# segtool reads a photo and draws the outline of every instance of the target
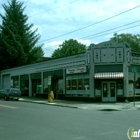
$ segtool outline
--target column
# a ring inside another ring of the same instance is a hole
[[[30,73],[29,76],[29,97],[32,97],[32,83]]]

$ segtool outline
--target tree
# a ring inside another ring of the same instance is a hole
[[[28,18],[27,15],[24,14],[25,7],[23,7],[23,2],[19,2],[16,0],[10,0],[12,1],[8,1],[8,5],[4,4],[2,5],[4,9],[5,13],[5,15],[0,14],[0,16],[2,19],[2,25],[0,25],[0,58],[1,70],[3,69],[10,68],[23,65],[28,64],[34,63],[40,61],[44,53],[42,49],[42,45],[37,46],[36,44],[40,38],[40,35],[36,33],[37,31],[37,29],[33,31],[32,29],[33,25],[34,24],[30,24],[30,26],[27,22]]]
[[[138,34],[139,35],[126,34],[122,33],[124,34],[119,34],[119,36],[116,32],[114,35],[115,36],[110,39],[111,40],[117,42],[127,42],[130,46],[133,51],[140,51],[140,35]]]
[[[52,55],[52,58],[58,58],[68,56],[73,55],[87,51],[86,50],[86,45],[84,45],[80,43],[76,40],[71,39],[66,41],[65,41],[61,44],[63,45],[58,46],[60,47],[54,51]]]

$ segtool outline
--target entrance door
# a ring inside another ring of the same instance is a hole
[[[116,102],[116,83],[114,82],[102,82],[102,101],[105,102]]]

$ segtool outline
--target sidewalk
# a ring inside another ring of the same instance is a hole
[[[43,98],[29,97],[23,97],[19,99],[19,101],[26,102],[41,104],[56,106],[65,107],[81,109],[91,110],[104,111],[112,111],[129,110],[135,110],[140,109],[140,102],[135,102],[135,106],[134,108],[133,102],[125,103],[104,103],[88,102],[75,101],[63,100],[56,99],[55,98],[54,103],[50,103],[49,104],[48,99]]]

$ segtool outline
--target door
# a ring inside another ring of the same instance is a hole
[[[116,83],[114,82],[102,82],[102,102],[116,102]]]

